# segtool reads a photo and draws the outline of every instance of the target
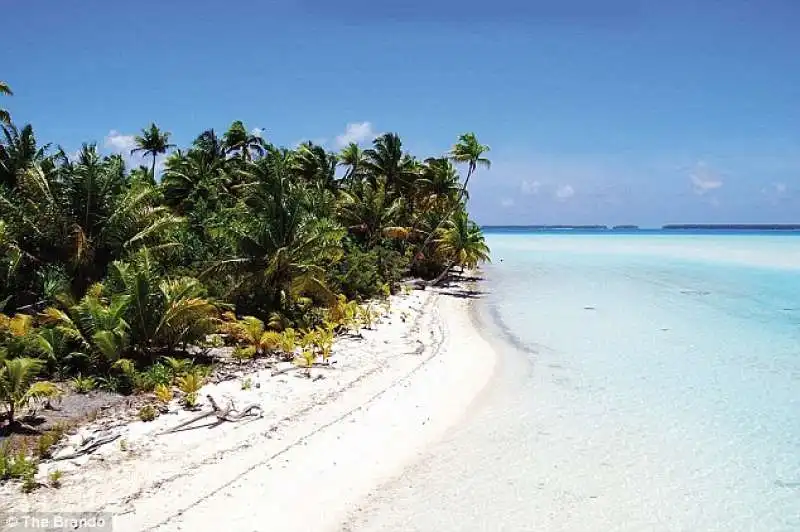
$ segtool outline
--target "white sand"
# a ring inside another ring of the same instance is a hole
[[[327,378],[315,381],[289,374],[272,377],[268,370],[249,375],[254,385],[249,391],[241,391],[241,379],[205,386],[200,395],[211,394],[223,405],[230,397],[238,407],[257,402],[265,410],[262,418],[157,436],[156,433],[198,415],[194,412],[167,414],[150,423],[136,422],[124,424],[123,444],[115,442],[82,459],[45,464],[41,476],[56,467],[65,471],[61,489],[43,488],[30,495],[19,494],[18,486],[7,485],[0,490],[0,510],[29,511],[113,512],[115,532],[149,530],[220,530],[319,531],[340,529],[345,519],[372,490],[399,473],[466,413],[472,401],[488,381],[495,365],[495,355],[474,329],[469,316],[469,300],[443,292],[430,290],[392,297],[390,310],[374,330],[364,330],[364,339],[338,339],[333,351],[335,370],[314,370]]]

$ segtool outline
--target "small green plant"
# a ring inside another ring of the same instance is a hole
[[[256,353],[256,348],[252,346],[248,346],[246,347],[236,347],[232,352],[231,356],[240,363],[253,359]]]
[[[294,363],[298,366],[306,368],[305,375],[310,378],[311,369],[316,359],[316,354],[314,351],[313,347],[307,346],[301,349],[300,355],[294,359]]]
[[[97,388],[97,380],[90,376],[83,377],[80,373],[70,381],[73,388],[76,393],[81,394],[87,394]]]
[[[251,389],[253,384],[251,378],[247,378],[242,381],[241,385],[241,389],[244,391],[249,390]]]
[[[165,356],[161,359],[166,363],[167,369],[171,372],[171,376],[177,378],[194,370],[194,364],[192,360],[172,357],[168,356]]]
[[[64,425],[58,424],[51,429],[43,433],[37,440],[36,445],[35,455],[40,458],[51,458],[52,447],[60,441],[60,440],[68,428]]]
[[[317,351],[326,363],[330,355],[333,347],[334,333],[332,328],[318,328],[315,332],[315,342]]]
[[[38,469],[38,461],[28,458],[25,448],[20,448],[14,451],[9,440],[5,440],[0,446],[0,480],[15,479],[30,479],[35,489],[36,485],[33,478]]]
[[[198,394],[194,392],[186,394],[184,398],[184,403],[187,408],[191,409],[195,408],[198,404]]]
[[[123,439],[119,439],[119,445],[120,451],[125,452],[127,452],[129,448],[127,440]]]
[[[277,347],[290,359],[293,357],[296,348],[298,344],[298,336],[296,330],[292,328],[286,328],[281,334],[280,340]]]
[[[168,385],[172,383],[175,374],[171,366],[159,362],[154,364],[142,372],[135,373],[134,380],[134,384],[136,389],[143,392],[147,392],[154,391],[157,386],[162,385]]]
[[[203,384],[204,376],[202,372],[198,367],[178,378],[177,383],[180,390],[184,395],[184,402],[187,407],[192,408],[196,406],[198,401],[197,393],[201,388]]]
[[[21,491],[24,493],[30,493],[37,489],[39,486],[35,479],[35,474],[37,469],[35,465],[32,469],[27,469],[22,476],[22,480]]]
[[[383,283],[380,290],[382,296],[386,298],[390,297],[392,293],[390,284],[388,283]]]
[[[55,469],[49,473],[48,477],[50,486],[57,489],[61,487],[61,478],[63,477],[63,473],[60,469]]]
[[[378,313],[369,302],[359,308],[359,318],[361,322],[368,329],[372,329],[373,325],[375,321],[378,317]]]
[[[138,416],[141,421],[145,422],[149,422],[154,420],[157,416],[157,412],[156,408],[152,405],[145,405],[139,409]]]
[[[206,337],[204,344],[206,347],[213,348],[219,348],[224,346],[225,342],[223,336],[219,334],[211,334]]]
[[[173,392],[170,386],[163,384],[158,384],[154,390],[155,395],[157,399],[162,405],[166,405],[172,400],[173,396]]]

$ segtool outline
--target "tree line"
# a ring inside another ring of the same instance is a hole
[[[471,133],[462,134],[448,153],[422,160],[406,152],[397,133],[380,134],[366,150],[353,142],[337,153],[309,141],[289,150],[252,133],[238,120],[220,135],[211,128],[199,134],[190,145],[181,148],[170,143],[170,133],[152,124],[136,136],[133,152],[145,155],[149,164],[130,169],[121,154],[105,155],[89,142],[74,155],[37,139],[31,125],[14,125],[8,112],[0,109],[0,330],[0,391],[9,411],[30,398],[29,385],[39,374],[65,378],[94,374],[111,388],[131,390],[131,373],[148,369],[164,356],[178,356],[244,315],[263,324],[264,332],[315,331],[344,305],[386,295],[398,289],[401,279],[411,276],[439,280],[455,267],[470,268],[490,257],[480,228],[467,216],[468,182],[479,167],[489,167],[488,149]],[[468,170],[463,182],[456,167],[461,163]],[[0,82],[0,93],[12,94],[7,85]],[[163,171],[158,172],[158,158],[164,156]]]

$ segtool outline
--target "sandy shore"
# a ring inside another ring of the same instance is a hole
[[[0,511],[108,512],[114,515],[114,531],[169,530],[230,530],[313,531],[340,530],[348,514],[376,487],[397,475],[464,415],[493,372],[495,355],[471,324],[465,284],[439,290],[416,291],[391,297],[391,307],[373,330],[363,330],[363,339],[345,338],[337,340],[333,352],[334,369],[314,371],[324,379],[306,379],[295,372],[274,376],[267,370],[204,387],[200,395],[211,394],[222,404],[232,400],[238,408],[255,402],[263,408],[263,416],[251,420],[199,428],[159,436],[155,435],[198,414],[177,409],[148,423],[130,421],[115,428],[123,436],[86,457],[43,464],[41,477],[56,467],[64,472],[61,489],[43,488],[30,495],[20,494],[17,486],[8,485],[0,489]],[[242,381],[249,378],[254,386],[243,391]]]

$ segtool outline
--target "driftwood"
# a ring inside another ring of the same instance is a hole
[[[57,461],[76,458],[92,452],[101,446],[116,440],[120,437],[120,434],[114,434],[99,438],[91,437],[80,446],[71,454],[57,457],[52,459],[53,461]]]
[[[301,370],[307,370],[312,368],[327,369],[331,370],[336,368],[332,364],[328,363],[319,363],[315,362],[310,366],[293,366],[278,370],[272,371],[271,376],[273,377],[288,373],[292,371]]]
[[[157,435],[165,434],[177,431],[202,419],[214,416],[217,418],[217,422],[214,426],[226,421],[231,422],[236,422],[248,416],[262,415],[262,406],[255,404],[249,405],[240,411],[234,408],[232,402],[226,408],[220,408],[211,395],[206,395],[212,407],[211,412],[205,412],[176,426],[162,432]]]

